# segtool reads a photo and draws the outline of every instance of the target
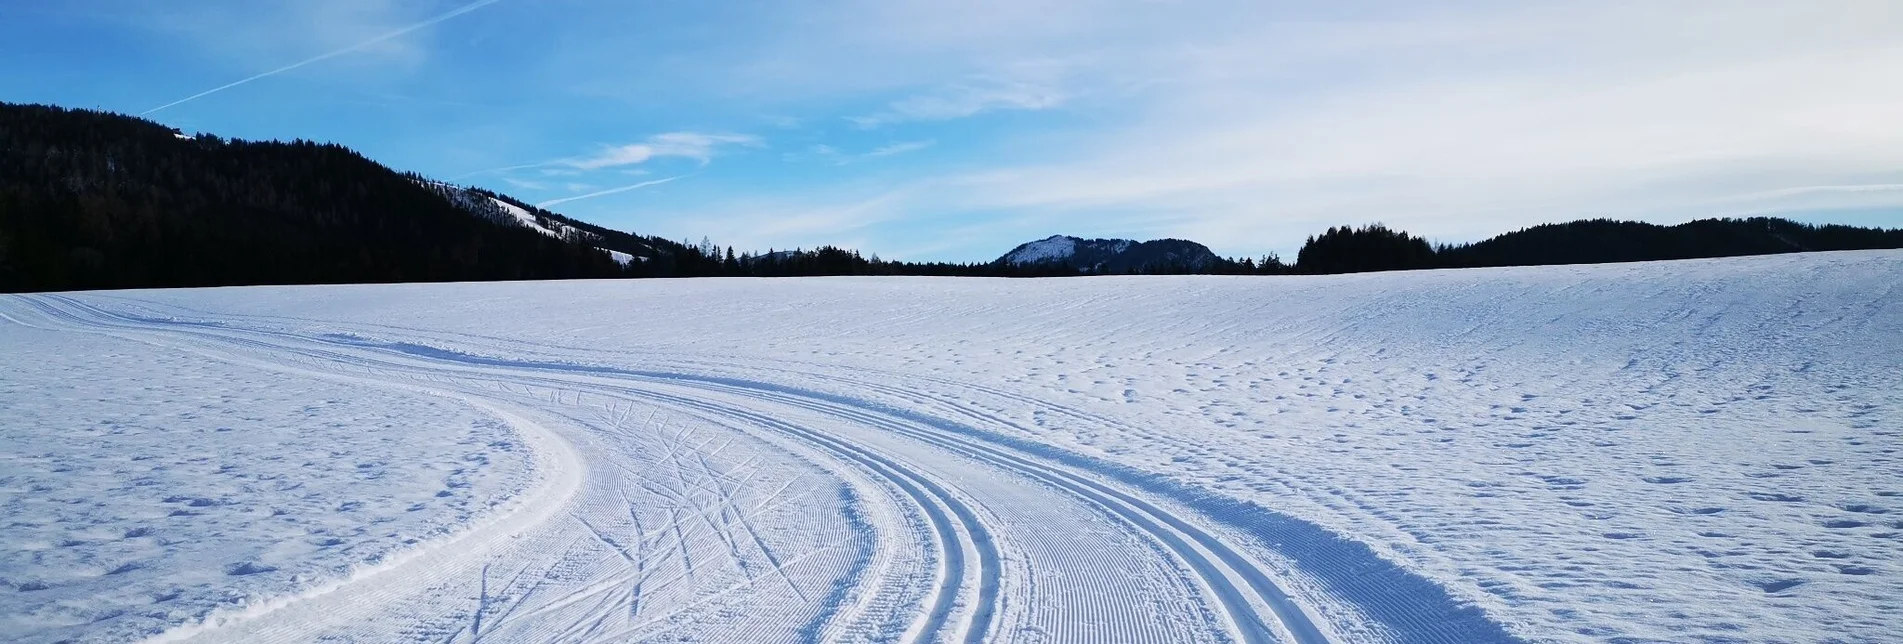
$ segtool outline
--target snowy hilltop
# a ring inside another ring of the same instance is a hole
[[[1055,265],[1095,274],[1119,274],[1137,272],[1197,272],[1224,261],[1204,245],[1185,240],[1167,239],[1140,242],[1122,239],[1085,239],[1062,235],[1056,235],[1048,238],[1022,244],[996,260],[997,264],[1022,266],[1039,265]]]

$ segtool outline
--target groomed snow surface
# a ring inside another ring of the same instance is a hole
[[[1880,251],[1637,264],[1304,277],[1119,277],[1031,280],[929,278],[635,281],[243,288],[8,296],[0,304],[0,639],[25,642],[587,641],[1300,642],[1892,641],[1903,625],[1903,252]]]

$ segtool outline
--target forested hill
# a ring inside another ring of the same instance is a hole
[[[1057,235],[1045,239],[1021,244],[995,261],[1000,266],[1037,266],[1061,268],[1084,274],[1171,273],[1217,272],[1217,268],[1226,268],[1222,272],[1237,272],[1235,266],[1223,267],[1225,260],[1201,244],[1181,239],[1164,239],[1141,242],[1125,239],[1085,239],[1063,235]]]
[[[1444,247],[1437,251],[1443,265],[1453,267],[1601,263],[1717,257],[1816,251],[1903,248],[1903,230],[1873,229],[1839,225],[1810,225],[1779,218],[1760,217],[1743,219],[1705,219],[1672,226],[1600,219],[1534,226],[1472,244]]]
[[[1334,228],[1308,239],[1297,257],[1296,273],[1323,274],[1394,270],[1604,263],[1705,258],[1818,251],[1903,248],[1903,230],[1877,229],[1837,225],[1811,225],[1780,218],[1761,217],[1741,219],[1705,219],[1672,226],[1600,219],[1534,226],[1470,244],[1434,246],[1423,238],[1377,225]]]
[[[522,227],[475,217],[413,177],[381,166],[344,147],[306,142],[248,142],[208,136],[185,138],[164,126],[127,116],[53,107],[0,104],[0,291],[312,283],[530,279],[620,276],[624,271],[609,255],[588,245],[554,239]]]

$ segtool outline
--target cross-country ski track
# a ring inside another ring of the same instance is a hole
[[[1322,642],[1343,641],[1244,547],[1273,556],[1276,541],[1294,534],[1249,533],[1269,513],[1238,506],[1239,516],[1206,516],[1191,508],[1198,502],[1079,456],[1015,445],[986,429],[1008,421],[867,379],[856,384],[917,400],[910,410],[768,383],[697,374],[507,360],[337,334],[305,336],[230,319],[198,320],[125,312],[75,296],[16,297],[8,314],[14,323],[110,335],[313,378],[344,379],[463,400],[505,420],[539,450],[545,479],[510,508],[448,538],[314,590],[210,616],[159,635],[161,641],[298,642],[331,636],[366,641],[416,637],[445,641],[649,641],[671,637],[758,641],[978,642],[999,640]],[[1427,642],[1511,641],[1495,626],[1437,593],[1416,597],[1418,606],[1356,606],[1352,586],[1329,588],[1330,610],[1356,633]],[[763,518],[816,494],[835,496],[848,520],[836,526],[770,525]],[[1356,572],[1392,569],[1344,540],[1304,558]],[[777,551],[761,529],[836,532],[805,551]],[[757,603],[796,607],[800,622],[736,618],[735,607]],[[757,479],[772,459],[801,462],[807,472],[765,488]],[[812,476],[829,477],[832,489],[815,493]],[[720,627],[717,638],[695,628],[702,623]]]

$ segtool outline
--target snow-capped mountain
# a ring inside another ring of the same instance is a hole
[[[1206,267],[1220,258],[1202,244],[1178,239],[1165,239],[1140,242],[1122,239],[1085,239],[1063,235],[1055,236],[1022,244],[998,259],[997,263],[1015,265],[1059,265],[1095,273],[1121,273],[1159,269],[1166,267],[1182,267],[1194,270]]]

